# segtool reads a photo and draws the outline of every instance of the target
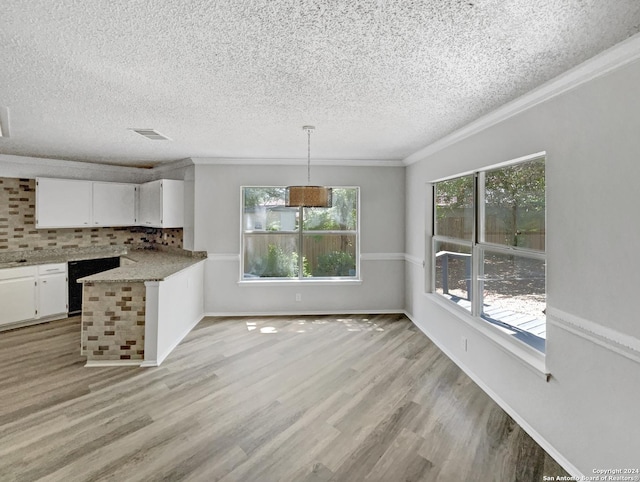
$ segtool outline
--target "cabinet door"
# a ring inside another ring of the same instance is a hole
[[[176,180],[162,180],[162,187],[163,202],[162,213],[162,226],[169,228],[176,228],[184,226],[184,181]]]
[[[38,317],[45,317],[51,315],[59,314],[67,312],[67,278],[65,273],[43,276],[39,277],[38,296]]]
[[[93,226],[131,226],[136,224],[136,185],[132,184],[99,182],[93,182]]]
[[[139,224],[143,226],[162,227],[162,192],[161,181],[155,181],[146,183],[139,186]]]
[[[0,318],[0,324],[4,324],[32,319],[36,317],[35,288],[35,277],[32,276],[23,278],[0,280]]]
[[[59,179],[38,178],[36,188],[36,228],[81,227],[89,227],[91,223],[92,205],[92,183],[88,181],[83,181]]]

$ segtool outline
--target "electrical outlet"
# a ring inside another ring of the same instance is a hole
[[[302,298],[301,293],[296,293],[295,296],[295,301],[297,302],[301,302]]]

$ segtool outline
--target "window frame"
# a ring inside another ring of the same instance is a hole
[[[245,208],[244,203],[244,190],[248,188],[286,188],[286,186],[278,185],[241,185],[240,190],[240,249],[239,278],[238,285],[263,285],[267,284],[282,285],[290,284],[297,285],[301,283],[308,284],[361,284],[360,242],[361,232],[361,191],[360,186],[328,186],[335,190],[344,189],[356,189],[356,230],[304,230],[304,209],[323,209],[315,208],[293,207],[288,209],[294,211],[298,210],[298,228],[293,231],[281,231],[285,235],[291,235],[295,234],[297,243],[299,248],[298,277],[263,277],[249,278],[245,277],[245,262],[246,234],[262,234],[262,231],[258,232],[245,230],[244,225]],[[304,277],[303,266],[303,255],[304,237],[310,234],[326,235],[337,234],[355,236],[355,274],[351,276],[322,277],[318,276]],[[265,230],[264,234],[274,234]]]
[[[546,152],[541,152],[510,161],[490,166],[471,172],[466,172],[440,179],[431,182],[432,223],[431,228],[431,253],[430,292],[447,308],[464,317],[472,317],[472,323],[484,332],[490,333],[490,337],[504,346],[503,340],[512,340],[526,352],[522,358],[530,359],[533,354],[534,364],[540,371],[544,371],[535,360],[539,360],[540,354],[544,360],[546,340],[531,334],[542,341],[529,343],[506,333],[501,327],[483,317],[483,296],[477,293],[483,293],[484,286],[483,274],[485,253],[495,253],[500,255],[513,256],[543,261],[545,266],[545,299],[547,290],[547,263],[546,242],[544,251],[515,246],[503,245],[482,240],[486,218],[484,202],[485,176],[487,172],[540,160],[545,161],[545,210],[544,223],[546,240],[547,215],[546,163],[547,159]],[[470,241],[437,234],[437,210],[436,187],[438,183],[464,177],[472,175],[474,180],[472,237]],[[448,242],[471,248],[471,305],[469,310],[436,291],[436,246],[438,242]]]

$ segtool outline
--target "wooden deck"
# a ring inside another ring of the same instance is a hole
[[[528,314],[518,313],[511,310],[484,304],[483,309],[484,313],[482,318],[495,325],[517,338],[542,352],[545,352],[546,330],[546,318],[537,318]],[[443,295],[468,311],[471,311],[471,303],[469,300],[450,295]]]
[[[494,308],[489,305],[485,305],[484,311],[485,317],[510,325],[514,327],[528,332],[541,338],[546,339],[546,320],[534,317],[528,314],[518,313],[509,310],[498,308]]]

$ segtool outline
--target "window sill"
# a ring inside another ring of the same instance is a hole
[[[362,279],[304,279],[300,280],[292,279],[283,280],[265,279],[258,279],[246,280],[241,280],[236,283],[242,287],[254,286],[252,287],[277,286],[290,286],[313,285],[315,286],[320,285],[338,285],[342,286],[353,285],[362,285]]]
[[[537,375],[544,377],[548,380],[550,376],[546,369],[545,355],[534,348],[504,332],[499,327],[495,326],[490,323],[479,318],[474,317],[468,312],[462,308],[457,306],[440,295],[436,293],[427,293],[424,295],[439,305],[498,346],[504,352],[512,356]]]

